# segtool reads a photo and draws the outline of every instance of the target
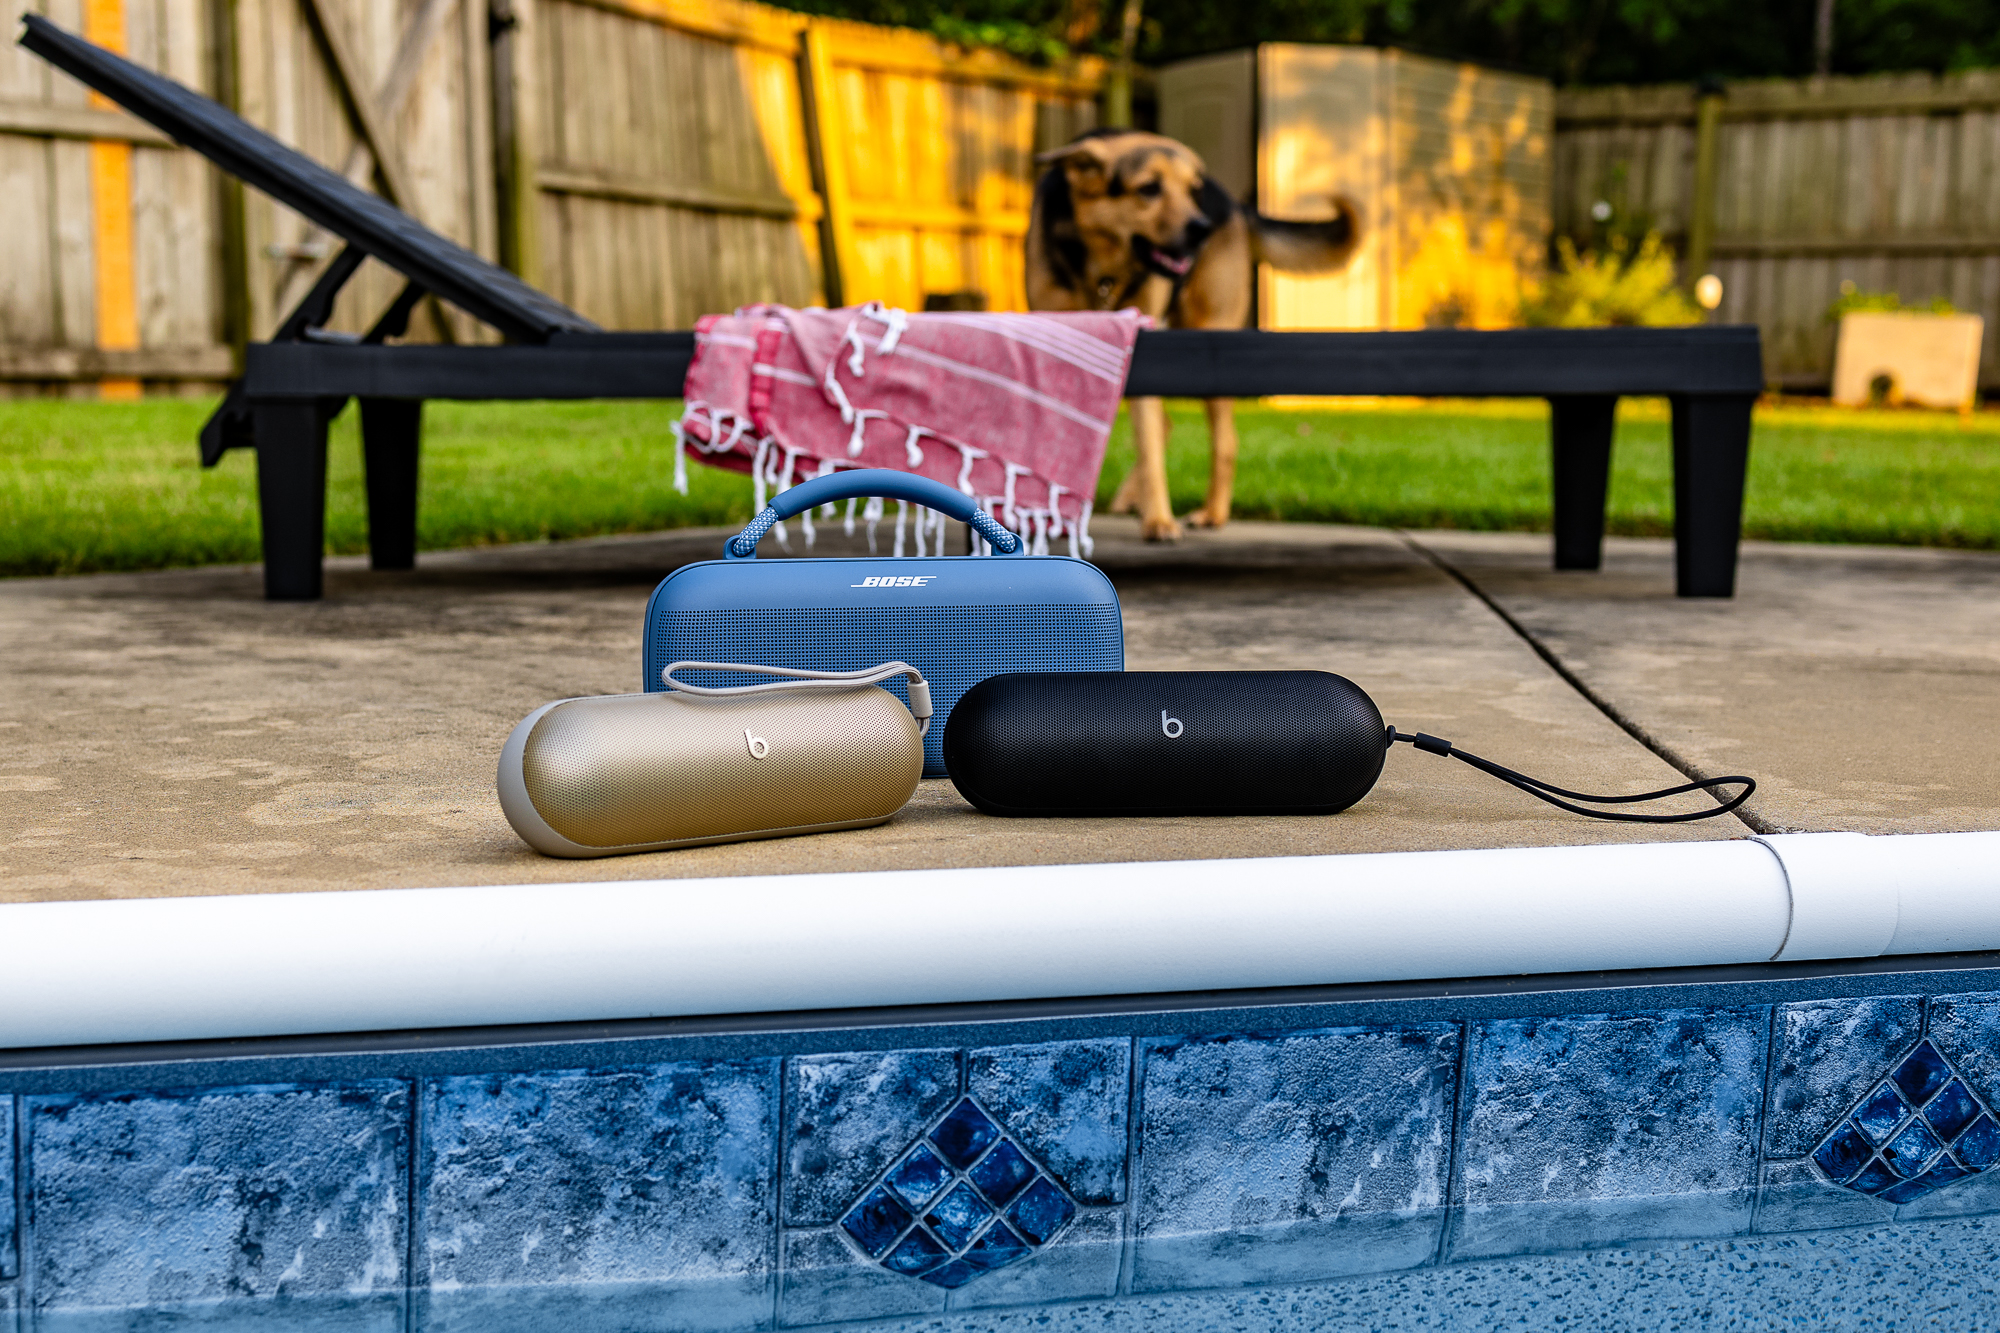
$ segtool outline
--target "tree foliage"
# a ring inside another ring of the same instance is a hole
[[[1645,83],[1720,78],[1799,76],[1812,72],[1814,0],[1470,0],[1182,0],[1146,0],[1140,59],[1164,62],[1272,41],[1373,43],[1517,68],[1567,84]],[[1101,0],[791,0],[789,7],[811,12],[928,29],[950,40],[994,46],[1031,60],[1048,62],[1071,52],[1109,54],[1115,48],[1118,6]],[[2000,0],[1836,0],[1833,72],[1857,74],[1897,70],[1951,70],[2000,64]]]

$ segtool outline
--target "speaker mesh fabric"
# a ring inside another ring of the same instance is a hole
[[[948,717],[966,691],[987,677],[1001,673],[1116,670],[1123,662],[1122,622],[1116,602],[1102,605],[1016,604],[970,606],[925,605],[677,612],[660,610],[648,626],[644,657],[645,689],[658,692],[660,669],[677,660],[735,661],[820,670],[856,670],[899,659],[917,668],[929,683],[935,715],[926,743],[924,776],[944,776],[943,737]],[[752,683],[762,678],[731,673],[689,672],[684,678],[698,685],[726,686]],[[899,678],[884,685],[907,703],[905,683]]]
[[[996,676],[968,690],[946,726],[942,747],[949,774],[963,796],[987,813],[1008,815],[1330,813],[1349,807],[1369,791],[1380,774],[1387,745],[1383,718],[1368,696],[1345,678],[1325,672],[1121,672]]]

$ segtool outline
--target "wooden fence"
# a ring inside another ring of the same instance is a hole
[[[1720,319],[1760,324],[1765,334],[1767,373],[1777,385],[1818,388],[1830,383],[1835,329],[1825,315],[1846,280],[1866,291],[1895,291],[1909,304],[1940,296],[1987,319],[1981,385],[2000,388],[2000,70],[1937,77],[1914,75],[1741,83],[1727,88],[1717,129],[1710,269],[1724,281]],[[1614,224],[1651,223],[1677,241],[1689,231],[1695,204],[1696,103],[1686,86],[1567,91],[1557,96],[1554,222],[1558,233],[1589,237],[1599,227],[1590,210],[1601,201],[1614,209]]]
[[[1026,232],[1034,152],[1092,124],[1098,66],[1051,74],[990,54],[953,51],[921,33],[824,20],[733,0],[513,0],[520,27],[501,100],[520,108],[512,130],[520,182],[513,191],[527,271],[560,298],[611,328],[687,327],[698,314],[761,299],[799,304],[877,299],[920,308],[927,296],[976,292],[994,309],[1022,308],[1021,238]]]
[[[474,251],[508,264],[609,328],[687,327],[700,314],[763,299],[800,303],[878,299],[921,308],[927,296],[976,293],[992,309],[1024,305],[1021,258],[1036,152],[1092,125],[1101,64],[1043,71],[991,53],[958,51],[919,33],[816,19],[741,0],[13,0],[13,16],[29,7],[201,90]],[[235,346],[268,336],[340,248],[336,237],[231,180],[11,44],[0,56],[0,215],[11,243],[0,259],[0,389],[134,393],[144,384],[211,383],[231,372]],[[343,293],[331,326],[359,332],[391,301],[402,280],[371,261]],[[434,300],[418,310],[411,337],[465,341],[493,336],[471,319]]]
[[[232,361],[222,333],[223,284],[216,245],[220,200],[205,165],[141,123],[104,103],[11,41],[21,13],[29,9],[207,91],[212,87],[208,29],[201,0],[143,0],[127,8],[100,0],[48,0],[7,9],[9,41],[0,52],[0,341],[0,386],[31,384],[38,388],[131,396],[148,379],[204,379],[228,373]]]

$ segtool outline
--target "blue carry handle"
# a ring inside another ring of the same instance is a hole
[[[914,503],[971,525],[998,553],[1012,556],[1025,548],[1022,539],[1002,526],[966,495],[932,479],[892,469],[859,469],[839,471],[798,484],[778,494],[743,530],[725,544],[725,559],[754,559],[758,542],[775,524],[817,506],[843,500],[877,496]]]

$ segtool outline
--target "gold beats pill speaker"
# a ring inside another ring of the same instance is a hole
[[[578,698],[543,705],[518,724],[503,747],[497,780],[501,805],[512,827],[532,847],[550,856],[583,858],[863,827],[885,822],[910,798],[921,775],[931,710],[927,682],[902,661],[854,672],[824,672],[741,664],[677,662],[661,672],[667,692]],[[674,678],[677,672],[698,670],[791,678],[739,687],[703,687]],[[877,684],[898,674],[907,677],[910,707]]]

